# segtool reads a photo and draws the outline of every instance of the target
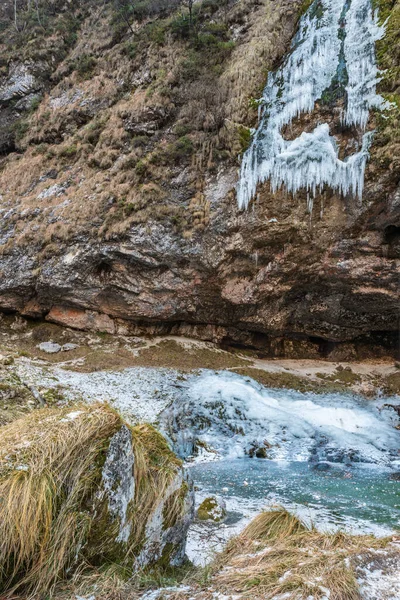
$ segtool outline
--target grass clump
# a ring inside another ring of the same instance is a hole
[[[96,466],[106,450],[106,442],[119,426],[120,420],[116,413],[105,406],[98,406],[91,409],[77,408],[75,414],[79,413],[79,418],[71,418],[71,409],[47,409],[39,410],[0,429],[0,496],[3,500],[0,504],[0,587],[13,593],[22,590],[29,595],[37,596],[52,589],[57,579],[65,574],[75,559],[76,553],[83,544],[90,530],[91,520],[87,510],[99,485],[99,470]]]
[[[224,593],[233,589],[243,598],[270,600],[281,595],[290,600],[311,596],[315,599],[319,600],[326,595],[326,590],[330,590],[330,597],[336,600],[360,600],[360,594],[356,578],[350,561],[362,552],[370,548],[379,548],[385,546],[389,540],[378,540],[371,536],[352,536],[342,532],[332,533],[320,533],[312,526],[308,526],[282,507],[259,514],[239,536],[230,542],[225,550],[217,559],[215,564],[216,572],[213,578],[213,586]]]
[[[131,524],[128,537],[122,541],[119,537],[123,521],[113,513],[112,505],[118,500],[118,496],[111,497],[105,483],[103,469],[112,437],[127,428],[118,414],[105,404],[86,405],[80,404],[73,407],[39,409],[0,429],[0,589],[11,596],[17,593],[36,600],[53,595],[56,585],[84,569],[90,578],[109,565],[117,565],[131,577],[136,559],[143,547],[147,552],[148,523],[166,503],[169,523],[175,524],[185,515],[188,487],[183,488],[184,482],[181,472],[181,461],[173,454],[164,438],[150,425],[141,425],[128,429],[131,436],[134,459],[134,497],[129,501],[125,519]],[[120,474],[117,470],[111,493],[117,494]],[[174,555],[175,545],[168,548],[168,557]],[[152,564],[152,555],[149,550],[148,564]],[[160,546],[159,553],[163,554],[164,547]],[[173,497],[176,488],[181,491]],[[156,542],[153,538],[151,550]],[[154,560],[159,560],[156,552]]]

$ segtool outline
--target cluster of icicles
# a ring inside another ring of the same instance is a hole
[[[272,192],[284,185],[290,193],[305,188],[313,195],[327,186],[345,195],[350,193],[361,198],[363,189],[365,168],[373,133],[365,131],[371,107],[382,109],[388,107],[383,98],[375,92],[379,76],[375,54],[375,42],[384,35],[384,26],[380,26],[371,6],[371,0],[315,0],[301,19],[298,32],[293,40],[291,51],[278,71],[270,73],[260,104],[261,109],[259,125],[243,158],[237,192],[239,208],[246,208],[255,195],[258,183],[270,180]],[[303,113],[312,113],[316,102],[327,91],[340,83],[346,103],[342,118],[343,125],[353,125],[364,131],[361,148],[344,160],[340,160],[338,147],[335,139],[330,133],[328,123],[318,124],[312,132],[304,132],[294,140],[285,140],[281,133],[282,128]]]

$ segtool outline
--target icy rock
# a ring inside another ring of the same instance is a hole
[[[39,350],[49,354],[54,354],[60,352],[62,348],[60,344],[52,342],[43,342],[36,346]]]
[[[219,522],[223,520],[226,516],[226,503],[221,497],[217,496],[210,496],[205,499],[200,505],[197,511],[197,517],[201,520],[210,520],[215,522]]]
[[[197,445],[205,445],[221,457],[234,458],[248,455],[252,449],[263,447],[268,439],[268,457],[277,460],[349,463],[358,462],[386,465],[393,469],[393,462],[398,455],[398,433],[395,428],[398,422],[397,412],[382,400],[368,401],[335,395],[314,395],[285,390],[268,389],[251,379],[234,373],[205,371],[200,375],[191,379],[186,390],[160,416],[160,424],[171,440],[177,453],[183,457],[192,456]]]
[[[344,160],[340,159],[337,141],[331,134],[327,123],[318,124],[312,132],[302,132],[300,136],[292,140],[286,140],[281,133],[283,127],[304,113],[311,113],[320,99],[332,89],[339,90],[347,104],[342,119],[347,126],[355,126],[364,131],[372,108],[385,109],[390,106],[375,91],[380,78],[375,55],[375,42],[384,35],[384,26],[379,26],[377,14],[373,12],[370,0],[321,0],[313,2],[300,21],[298,32],[293,40],[291,51],[280,68],[275,72],[269,74],[261,102],[260,124],[243,158],[237,192],[238,208],[246,208],[255,195],[258,184],[270,180],[272,192],[284,185],[288,191],[295,193],[303,187],[313,195],[327,186],[344,195],[351,193],[361,198],[364,184],[364,175],[372,133],[363,133],[361,148]],[[311,213],[313,201],[309,195],[308,208]]]

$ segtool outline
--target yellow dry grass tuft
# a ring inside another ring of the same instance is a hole
[[[318,532],[313,526],[308,527],[295,516],[281,507],[261,514],[252,521],[242,534],[230,542],[224,552],[218,557],[214,566],[216,571],[213,580],[213,587],[225,593],[239,593],[238,597],[243,598],[270,600],[282,594],[289,600],[312,597],[316,600],[322,599],[326,594],[326,590],[330,590],[330,598],[334,600],[359,600],[360,596],[357,582],[351,566],[351,559],[367,548],[383,548],[389,540],[383,539],[378,540],[372,536],[355,536],[339,532],[331,534]]]
[[[146,540],[146,525],[151,522],[153,513],[161,508],[165,529],[173,526],[182,515],[188,486],[179,476],[182,463],[170,449],[165,439],[150,425],[140,425],[131,428],[134,457],[135,497],[128,509],[128,514],[134,525],[127,544],[122,549],[116,541],[120,525],[118,519],[110,520],[108,501],[104,501],[102,471],[111,437],[124,425],[121,417],[107,405],[98,403],[90,406],[82,404],[61,408],[46,408],[36,411],[0,428],[0,590],[9,594],[22,594],[28,598],[52,597],[55,586],[66,579],[82,577],[82,568],[89,580],[98,571],[97,567],[106,568],[116,563],[119,570],[132,572],[136,557],[144,547]]]
[[[22,590],[33,598],[51,590],[58,578],[64,575],[76,558],[77,553],[90,528],[89,512],[85,510],[97,488],[99,480],[99,459],[106,449],[109,438],[117,429],[121,422],[117,414],[105,405],[96,405],[92,407],[79,406],[75,408],[39,410],[0,429],[0,571],[0,586],[2,590]]]
[[[133,443],[135,458],[135,506],[137,507],[135,515],[135,528],[130,543],[130,550],[128,554],[134,555],[138,552],[145,537],[145,528],[149,518],[155,507],[165,498],[168,488],[176,476],[178,468],[182,465],[182,461],[171,451],[164,437],[155,430],[151,425],[143,424],[132,428]],[[177,508],[177,514],[181,511]]]

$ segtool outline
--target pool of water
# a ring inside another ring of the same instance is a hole
[[[226,500],[228,512],[230,508],[237,514],[241,506],[246,507],[249,501],[260,508],[274,504],[298,508],[305,517],[307,512],[317,525],[349,527],[356,530],[359,522],[360,530],[385,531],[400,527],[400,482],[395,479],[391,471],[371,465],[354,465],[350,468],[342,465],[331,465],[327,463],[314,466],[306,462],[291,462],[244,458],[228,459],[190,466],[190,471],[202,497],[208,494],[219,494]]]

